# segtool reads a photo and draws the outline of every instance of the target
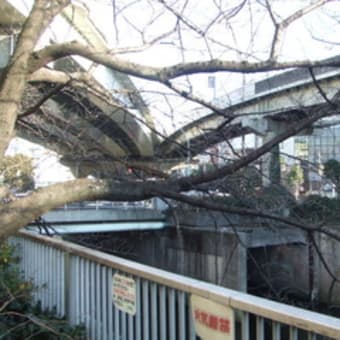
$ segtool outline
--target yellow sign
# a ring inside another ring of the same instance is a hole
[[[235,338],[234,311],[230,308],[199,296],[191,295],[191,304],[192,314],[194,322],[196,334],[204,340],[234,340]]]
[[[135,280],[129,277],[117,273],[113,275],[113,284],[112,288],[113,300],[115,307],[122,311],[131,315],[136,315],[136,285]]]

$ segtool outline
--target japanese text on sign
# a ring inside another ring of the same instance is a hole
[[[233,310],[226,306],[224,306],[214,302],[198,296],[192,295],[191,298],[191,302],[192,314],[195,326],[195,330],[197,334],[203,339],[226,340],[234,340],[234,314]]]
[[[115,307],[122,311],[131,315],[135,315],[136,311],[136,284],[133,278],[118,274],[113,274],[113,283],[112,287],[113,301]]]
[[[195,309],[194,312],[195,321],[200,323],[214,330],[217,330],[223,333],[227,333],[230,334],[230,320],[225,318],[223,318],[213,314],[211,314],[203,310]]]

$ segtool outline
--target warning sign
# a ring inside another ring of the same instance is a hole
[[[115,307],[122,311],[131,315],[136,315],[136,285],[135,280],[129,277],[117,273],[113,275],[113,283],[112,287],[113,301]]]
[[[191,295],[191,302],[192,314],[194,322],[196,334],[200,336],[202,339],[207,340],[213,339],[216,340],[235,340],[234,323],[234,313],[232,309],[226,306],[219,304],[196,295]]]

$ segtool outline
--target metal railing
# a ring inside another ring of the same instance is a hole
[[[247,340],[252,339],[284,340],[311,339],[340,339],[340,319],[316,313],[235,291],[150,267],[57,239],[39,235],[26,231],[22,231],[15,237],[11,238],[11,243],[18,246],[22,269],[26,279],[32,279],[39,288],[35,293],[34,299],[41,301],[43,308],[55,308],[60,317],[64,315],[74,324],[81,323],[85,325],[90,339],[154,340],[158,339],[183,340],[197,340],[190,304],[190,295],[194,294],[209,300],[231,308],[235,313],[235,339]],[[131,280],[135,283],[136,302],[135,307],[136,313],[132,315],[117,308],[112,299],[113,276],[118,273]]]
[[[74,210],[91,209],[95,210],[116,209],[132,209],[130,208],[136,209],[140,208],[141,209],[153,209],[153,200],[145,200],[147,201],[133,202],[118,202],[104,201],[82,202],[77,202],[66,204],[56,209],[57,210]]]

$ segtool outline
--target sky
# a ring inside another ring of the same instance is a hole
[[[36,187],[45,186],[52,183],[59,181],[63,181],[75,178],[74,177],[68,168],[60,164],[59,157],[56,153],[41,146],[19,138],[14,138],[11,142],[7,150],[6,155],[12,155],[20,153],[24,153],[25,155],[29,155],[33,160],[34,171],[34,175]]]

